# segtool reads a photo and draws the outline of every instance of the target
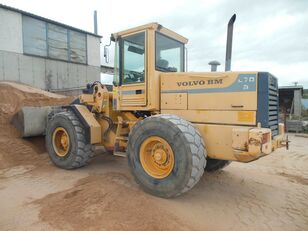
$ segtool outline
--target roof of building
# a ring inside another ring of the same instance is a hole
[[[78,28],[67,25],[53,20],[36,15],[19,9],[8,6],[1,4],[0,3],[0,8],[1,8],[12,11],[34,18],[48,22],[60,26],[80,32],[84,33],[97,37],[102,38],[102,36],[86,31],[82,30]]]
[[[114,71],[114,67],[113,66],[101,65],[101,69],[104,69],[109,70],[113,72]]]
[[[304,91],[303,86],[299,85],[294,85],[292,86],[280,86],[279,89],[280,92],[294,92],[296,90],[300,90],[301,92],[301,94],[302,96]]]
[[[279,86],[279,89],[286,89],[291,90],[302,89],[303,91],[303,86],[299,85],[295,86],[295,85],[291,86]]]

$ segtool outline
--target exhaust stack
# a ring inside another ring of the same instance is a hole
[[[96,34],[97,36],[98,32],[97,19],[97,12],[95,9],[94,14],[94,34]]]
[[[233,30],[233,26],[236,19],[236,14],[234,14],[230,19],[228,24],[227,35],[226,53],[225,67],[225,71],[230,71],[231,69],[231,64],[232,46]]]

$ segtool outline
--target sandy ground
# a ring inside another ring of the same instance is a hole
[[[289,151],[282,149],[268,156],[251,163],[245,164],[234,162],[222,171],[204,175],[196,187],[187,193],[177,198],[168,200],[154,197],[143,192],[130,175],[125,158],[112,156],[103,153],[101,149],[96,150],[97,154],[89,166],[80,169],[68,171],[57,168],[50,161],[46,152],[43,138],[20,139],[18,132],[8,123],[11,117],[22,105],[33,105],[34,101],[38,105],[67,103],[69,99],[53,97],[40,92],[26,92],[13,86],[0,84],[0,230],[133,230],[261,230],[308,230],[308,138],[289,135],[292,142]]]

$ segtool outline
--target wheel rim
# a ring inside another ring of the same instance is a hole
[[[164,139],[160,137],[156,136],[151,136],[144,141],[141,146],[139,155],[141,164],[144,170],[152,177],[157,179],[161,179],[166,177],[170,174],[173,169],[174,165],[174,154],[172,149],[168,142]]]
[[[54,130],[52,139],[53,143],[53,147],[55,151],[58,156],[63,157],[67,155],[69,151],[70,145],[70,141],[69,136],[67,132],[64,128],[60,127],[59,127]]]

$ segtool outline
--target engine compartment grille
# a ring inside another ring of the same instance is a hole
[[[278,86],[278,82],[276,77],[267,72],[260,72],[258,75],[258,103],[257,118],[257,122],[260,122],[262,127],[266,128],[270,128],[272,132],[272,136],[278,135],[278,113],[279,109]]]

